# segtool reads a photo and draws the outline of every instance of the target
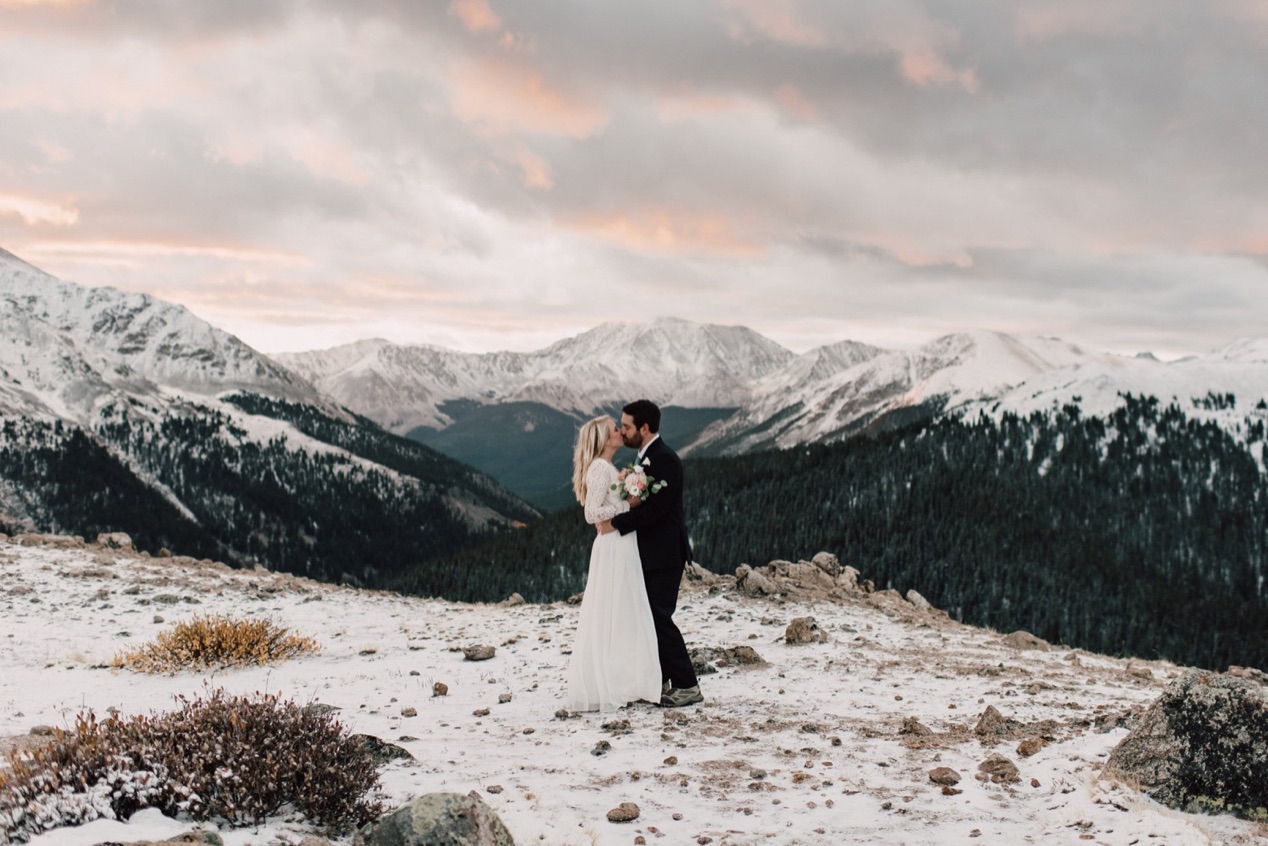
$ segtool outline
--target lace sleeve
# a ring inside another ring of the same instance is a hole
[[[603,460],[594,460],[587,472],[586,479],[587,493],[585,507],[585,518],[587,523],[594,524],[611,518],[630,509],[628,503],[609,496],[611,485],[617,480],[617,471],[613,465]]]

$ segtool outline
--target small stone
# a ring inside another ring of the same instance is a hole
[[[358,655],[365,656],[371,656],[377,654],[377,649],[372,647],[361,650]]]
[[[1018,743],[1017,752],[1021,757],[1031,757],[1042,749],[1046,744],[1041,738],[1028,738]]]
[[[952,796],[962,794],[964,790],[948,785],[944,785],[941,789],[942,795]]]
[[[433,697],[446,696],[449,690],[448,686],[442,682],[437,682],[433,684],[432,693]]]
[[[489,708],[481,708],[473,711],[473,716],[479,717],[483,717],[488,716],[491,712]]]
[[[605,740],[600,740],[594,747],[590,753],[595,756],[600,756],[604,755],[612,749],[611,743]]]
[[[960,774],[955,770],[946,766],[933,769],[928,774],[930,779],[933,783],[941,785],[954,786],[961,780]]]
[[[465,660],[472,661],[482,661],[491,659],[495,657],[496,651],[494,647],[486,645],[477,645],[462,649]]]
[[[672,813],[671,818],[675,821],[681,821],[683,818],[683,814],[679,813]]]
[[[487,792],[494,795],[501,794],[504,789],[501,785],[494,785],[489,785],[486,789]]]
[[[555,712],[555,719],[560,720],[566,720],[570,718],[570,712],[566,709],[560,709]],[[486,716],[488,712],[487,709],[484,709]]]
[[[46,725],[37,725],[30,730],[30,734],[33,736],[55,736],[55,731],[54,727]]]
[[[668,766],[676,766],[678,763],[678,757],[670,755],[664,759],[663,763]]]
[[[405,707],[401,709],[401,716],[406,718],[417,717],[417,710],[412,707]]]
[[[640,810],[637,804],[630,802],[622,802],[618,807],[608,811],[607,818],[610,822],[619,823],[630,822],[638,818],[640,814]]]
[[[161,624],[165,622],[165,618],[161,615],[154,615],[153,619],[153,623],[157,624]]]
[[[933,734],[932,730],[922,724],[919,720],[914,717],[908,717],[903,720],[902,726],[899,731],[899,735],[929,736]]]
[[[994,753],[979,765],[979,771],[988,776],[993,783],[1015,783],[1020,781],[1019,771],[1015,764],[1005,757]]]
[[[1038,788],[1041,786],[1041,782],[1037,778],[1033,778],[1029,781],[1032,788]]]
[[[642,835],[637,835],[634,840],[635,846],[646,846],[646,838]]]
[[[420,671],[416,670],[411,670],[408,674],[412,677],[416,677],[421,675]]]
[[[525,735],[530,735],[535,733],[536,729],[531,727],[524,728],[522,732]]]
[[[499,695],[498,700],[499,704],[506,704],[512,702],[512,695],[509,693],[503,693]]]

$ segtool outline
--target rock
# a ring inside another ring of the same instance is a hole
[[[979,765],[979,771],[984,774],[994,783],[1015,783],[1020,781],[1019,771],[1015,764],[1002,755],[992,754]]]
[[[422,796],[371,825],[364,839],[366,846],[495,846],[514,846],[513,838],[497,815],[476,793],[464,795],[453,793],[433,793]]]
[[[160,841],[129,841],[127,846],[177,846],[177,844],[199,844],[203,846],[224,846],[224,841],[216,831],[194,830],[176,835],[168,839]],[[316,838],[310,838],[318,842],[308,845],[308,837],[299,846],[318,846],[318,844],[328,844],[328,841]],[[124,846],[113,841],[103,844],[97,846]]]
[[[1148,680],[1153,680],[1153,675],[1148,667],[1131,664],[1129,664],[1125,671],[1127,675],[1137,678]]]
[[[910,589],[905,596],[906,600],[919,610],[925,611],[934,610],[932,604],[927,601],[922,595],[913,589]]]
[[[1022,757],[1031,757],[1042,749],[1046,744],[1041,738],[1028,738],[1021,741],[1017,748],[1017,753]]]
[[[444,682],[436,682],[433,684],[432,693],[433,697],[447,696],[449,688]]]
[[[736,585],[744,593],[755,596],[769,596],[779,593],[779,588],[775,583],[760,572],[751,568],[748,564],[743,564],[736,570]]]
[[[127,533],[121,532],[99,533],[96,540],[96,545],[103,548],[130,551],[134,550],[133,542],[131,538]]]
[[[858,570],[851,566],[844,566],[836,581],[838,585],[844,588],[851,593],[858,593],[863,592],[863,587],[860,582],[859,578],[860,574]]]
[[[817,624],[813,617],[800,617],[792,620],[786,630],[785,637],[786,643],[793,645],[798,644],[821,643],[828,642],[827,633],[819,629]]]
[[[829,552],[821,551],[812,557],[811,562],[826,574],[835,580],[843,571],[837,556]]]
[[[1052,646],[1047,642],[1028,632],[1020,630],[1005,636],[1001,639],[1004,644],[1014,649],[1026,650],[1048,651]]]
[[[402,717],[408,718],[417,717],[417,710],[413,707],[403,707],[400,712]]]
[[[513,607],[526,604],[525,599],[517,592],[513,592],[510,596],[498,603],[498,607]]]
[[[694,648],[688,651],[693,667],[697,675],[716,673],[719,668],[734,666],[763,666],[768,663],[753,649],[747,646],[734,646],[724,649],[709,647]]]
[[[492,659],[496,653],[495,647],[484,645],[478,645],[464,648],[463,652],[465,660],[472,661],[482,661]]]
[[[36,725],[29,731],[32,736],[50,737],[55,736],[56,730],[54,727],[46,725]]]
[[[1005,717],[991,704],[985,710],[980,717],[978,722],[973,732],[985,741],[1006,737],[1014,732],[1020,726],[1016,721]]]
[[[509,693],[500,693],[498,699],[498,704],[506,704],[512,702],[512,695]]]
[[[900,735],[929,736],[933,735],[933,731],[921,723],[914,717],[908,717],[903,719],[903,723],[899,731]]]
[[[360,743],[363,750],[372,757],[377,765],[381,766],[393,760],[401,759],[408,760],[415,760],[413,755],[407,750],[402,747],[389,743],[370,735],[354,734],[349,738]]]
[[[599,740],[591,751],[591,754],[597,757],[600,757],[611,751],[612,747],[610,742],[606,740]]]
[[[630,802],[622,802],[618,807],[611,810],[607,813],[607,819],[611,822],[618,823],[629,822],[638,818],[640,814],[640,810],[637,804]]]
[[[1268,687],[1255,679],[1196,671],[1188,673],[1168,686],[1111,754],[1100,775],[1138,786],[1156,800],[1174,808],[1234,813],[1239,816],[1262,819],[1268,815],[1268,732]]]
[[[685,566],[682,578],[683,585],[689,584],[712,585],[717,583],[721,580],[718,575],[708,570],[695,562],[688,562]]]
[[[955,786],[961,779],[960,775],[956,770],[944,766],[935,768],[928,773],[930,779],[933,783],[946,786]]]

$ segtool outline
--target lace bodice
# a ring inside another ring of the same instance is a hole
[[[630,506],[610,486],[617,481],[618,472],[614,465],[606,460],[599,458],[592,462],[586,473],[586,487],[587,493],[584,511],[586,522],[591,524],[610,519],[618,514],[628,511]]]

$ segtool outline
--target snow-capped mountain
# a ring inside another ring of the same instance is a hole
[[[536,402],[567,413],[587,414],[625,398],[648,397],[661,404],[693,408],[731,408],[747,404],[758,381],[797,358],[791,351],[747,328],[693,323],[676,319],[661,319],[649,324],[609,323],[532,353],[465,354],[432,346],[400,346],[380,340],[365,341],[323,351],[279,355],[277,360],[301,374],[339,402],[397,433],[407,433],[419,427],[444,428],[454,420],[442,407],[448,402],[463,400],[482,403]]]
[[[995,332],[977,331],[944,336],[914,351],[888,351],[856,344],[847,347],[848,353],[844,358],[835,352],[841,345],[811,351],[755,386],[753,403],[705,431],[695,446],[731,453],[766,447],[788,447],[803,443],[838,440],[892,414],[910,408],[925,407],[932,411],[951,410],[976,400],[993,399],[1042,374],[1074,369],[1113,358],[1056,339],[1016,337]]]
[[[90,288],[59,280],[0,248],[0,321],[4,328],[0,349],[0,373],[7,373],[0,397],[4,411],[29,412],[38,406],[57,416],[81,421],[100,397],[116,389],[126,393],[153,394],[158,385],[207,397],[228,390],[245,390],[307,403],[320,400],[311,385],[230,334],[208,324],[182,307],[142,294],[122,292],[111,288]]]
[[[461,547],[467,540],[533,515],[533,509],[487,476],[427,448],[364,426],[298,375],[180,307],[149,296],[61,281],[0,249],[0,531],[37,529],[86,534],[103,530],[141,531],[147,549],[170,548],[334,579],[349,578],[367,582]],[[371,525],[405,539],[396,561],[365,555],[356,542]],[[325,558],[311,551],[322,534],[336,539]]]

